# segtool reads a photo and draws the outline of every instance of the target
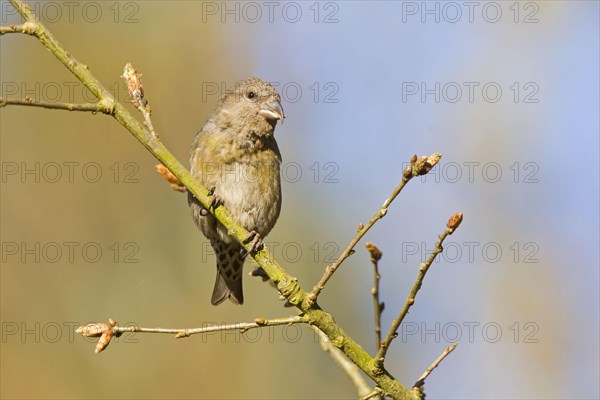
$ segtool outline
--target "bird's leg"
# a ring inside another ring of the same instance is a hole
[[[223,202],[221,198],[214,194],[216,188],[214,187],[213,187],[208,191],[207,196],[212,196],[211,201],[208,207],[209,208],[202,207],[200,211],[200,216],[204,216],[208,215],[210,210],[212,209],[213,211],[221,205],[223,204]]]
[[[218,196],[214,194],[215,192],[216,187],[212,187],[208,192],[208,196],[212,196],[211,201],[208,208],[209,210],[212,209],[213,211],[221,205],[223,204],[223,200]]]
[[[259,233],[253,230],[252,230],[243,242],[244,245],[250,243],[250,248],[249,250],[245,250],[245,248],[242,252],[242,256],[245,258],[246,257],[251,253],[262,249],[264,246],[260,239],[262,239]]]

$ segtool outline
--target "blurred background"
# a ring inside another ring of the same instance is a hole
[[[430,399],[595,399],[599,397],[599,79],[599,3],[584,1],[496,2],[342,2],[42,1],[29,4],[58,40],[121,101],[128,101],[120,76],[127,61],[143,73],[145,93],[153,109],[153,123],[165,145],[187,166],[189,143],[222,93],[240,79],[255,75],[273,83],[281,93],[287,118],[275,133],[283,156],[283,210],[277,226],[265,241],[278,261],[309,290],[353,236],[359,223],[368,221],[401,178],[401,171],[413,154],[443,153],[442,161],[427,178],[413,180],[326,287],[319,302],[370,353],[374,348],[371,295],[372,269],[364,243],[371,240],[384,252],[380,265],[384,332],[399,311],[418,271],[452,213],[463,211],[464,221],[426,277],[426,281],[387,358],[388,371],[409,387],[448,344],[459,340],[459,346],[427,380],[426,393]],[[354,385],[321,349],[311,330],[301,326],[199,336],[178,340],[162,335],[123,335],[101,354],[94,355],[95,342],[73,334],[78,325],[115,318],[120,324],[182,328],[292,315],[268,284],[246,276],[244,306],[210,306],[215,270],[213,250],[191,221],[185,196],[172,190],[154,171],[155,159],[118,123],[105,115],[16,107],[1,108],[1,397],[18,399],[145,398],[253,399],[356,398]],[[34,38],[13,33],[0,38],[1,97],[60,102],[94,101],[89,92]],[[0,0],[2,26],[21,21],[9,2]]]

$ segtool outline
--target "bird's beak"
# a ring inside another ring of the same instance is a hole
[[[263,104],[262,108],[260,109],[259,114],[262,115],[268,119],[275,120],[279,120],[283,121],[285,117],[283,109],[279,101],[274,100]]]

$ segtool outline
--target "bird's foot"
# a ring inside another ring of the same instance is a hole
[[[250,248],[248,250],[244,249],[242,253],[242,255],[245,259],[250,253],[261,250],[264,246],[262,242],[261,241],[261,237],[259,233],[253,230],[243,242],[244,245],[249,244],[250,244]]]
[[[208,208],[210,210],[212,209],[213,211],[221,205],[223,204],[223,200],[218,196],[214,194],[215,192],[216,187],[212,187],[208,192],[208,196],[212,196],[211,201]]]

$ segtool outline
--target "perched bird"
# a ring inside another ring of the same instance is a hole
[[[273,134],[278,120],[283,122],[284,116],[279,93],[271,84],[252,77],[239,82],[222,96],[203,127],[193,140],[190,151],[191,174],[215,195],[212,206],[222,205],[252,234],[254,244],[269,233],[277,221],[281,207],[280,165],[282,158]],[[209,239],[216,255],[217,263],[217,274],[211,302],[215,306],[228,299],[235,304],[243,304],[242,269],[247,252],[235,239],[228,235],[227,229],[189,193],[188,201],[194,221],[203,234]]]

